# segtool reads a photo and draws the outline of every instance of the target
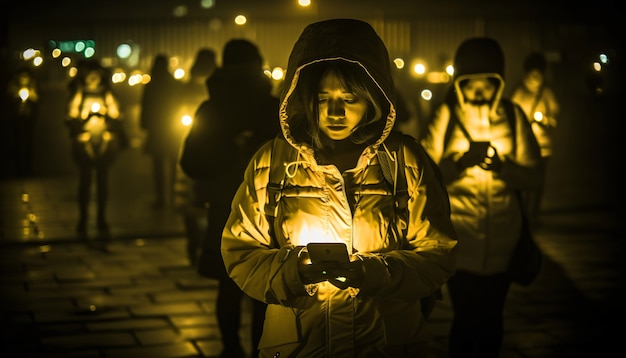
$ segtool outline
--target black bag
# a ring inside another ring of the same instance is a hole
[[[508,272],[512,282],[525,286],[530,285],[537,277],[541,268],[542,258],[542,254],[534,239],[533,235],[527,215],[523,212],[523,220],[520,238],[514,251],[510,263]]]

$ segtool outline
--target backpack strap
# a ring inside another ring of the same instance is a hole
[[[286,179],[286,166],[291,162],[297,160],[298,155],[298,151],[280,137],[275,137],[273,141],[269,171],[269,178],[266,193],[266,201],[264,211],[269,224],[270,234],[274,238],[274,220],[277,214],[278,204],[281,198]]]
[[[447,148],[450,139],[455,126],[459,126],[459,127],[467,138],[471,141],[472,139],[467,130],[462,124],[459,119],[457,115],[456,108],[456,102],[447,102],[450,114],[449,120],[444,137],[444,149]],[[516,133],[515,108],[518,105],[506,98],[501,98],[500,101],[504,108],[505,114],[510,125],[511,132],[513,143],[513,148],[517,147],[516,146]]]
[[[277,205],[280,199],[285,182],[286,172],[286,166],[289,162],[281,159],[286,158],[290,158],[297,155],[296,149],[294,148],[279,137],[273,139],[273,144],[272,148],[269,173],[269,179],[267,187],[267,195],[265,207],[265,214],[273,219],[276,215]]]
[[[381,169],[386,180],[392,187],[398,217],[402,222],[402,227],[404,231],[408,228],[408,198],[409,196],[404,163],[403,138],[405,134],[398,132],[391,132],[389,136],[379,148],[377,154]]]

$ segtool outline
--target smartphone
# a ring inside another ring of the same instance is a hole
[[[489,147],[491,145],[489,141],[472,141],[471,143],[470,141],[470,146],[469,151],[473,153],[479,153],[483,156],[487,156]]]
[[[312,263],[331,262],[350,262],[346,244],[338,242],[332,243],[309,243],[307,246],[307,250]]]

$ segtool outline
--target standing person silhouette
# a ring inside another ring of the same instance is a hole
[[[159,208],[172,204],[174,197],[174,185],[179,149],[182,138],[180,119],[178,116],[180,112],[181,103],[182,84],[173,77],[169,70],[169,65],[167,56],[163,54],[158,54],[153,61],[150,75],[151,79],[149,83],[145,85],[141,101],[140,127],[146,131],[145,151],[150,155],[152,162],[153,185],[155,198],[153,206]]]
[[[449,194],[453,223],[458,236],[457,273],[447,282],[454,313],[449,339],[450,357],[498,358],[501,347],[503,331],[503,309],[511,281],[507,272],[513,251],[520,237],[523,218],[518,190],[537,187],[539,182],[540,151],[532,130],[521,109],[503,98],[505,59],[499,44],[491,38],[479,37],[468,39],[460,44],[454,58],[454,92],[449,95],[450,101],[439,106],[421,142],[441,170]],[[509,118],[508,104],[514,118]]]
[[[187,256],[191,265],[196,266],[206,225],[208,203],[207,192],[209,183],[204,180],[194,180],[186,175],[178,163],[177,165],[175,187],[175,205],[177,210],[181,215],[185,229],[187,241],[186,246]],[[208,99],[208,90],[206,86],[206,81],[216,68],[216,55],[214,51],[204,47],[198,51],[190,72],[190,78],[183,88],[182,105],[182,112],[193,117],[200,104]],[[181,140],[181,152],[183,144]]]
[[[529,217],[535,226],[538,222],[538,218],[542,202],[549,159],[552,155],[553,149],[554,131],[557,125],[560,109],[559,103],[553,90],[546,78],[547,60],[541,52],[533,52],[526,57],[523,64],[524,72],[522,81],[513,91],[511,100],[517,103],[523,110],[531,124],[534,133],[540,146],[542,159],[541,164],[541,169],[543,173],[543,185],[536,190],[525,192],[529,213]]]
[[[118,99],[111,90],[111,77],[108,71],[96,60],[86,60],[79,64],[76,78],[70,84],[70,98],[67,110],[67,119],[66,123],[70,132],[73,158],[78,167],[79,177],[78,197],[79,211],[79,218],[76,230],[81,235],[87,235],[88,214],[93,172],[96,176],[97,212],[97,229],[102,234],[108,234],[109,228],[106,217],[106,206],[108,198],[108,176],[109,170],[120,150],[127,147],[127,138],[123,129]]]
[[[223,343],[222,357],[242,357],[244,353],[239,336],[242,300],[246,295],[227,274],[220,252],[222,232],[230,210],[230,203],[251,154],[264,142],[276,136],[279,132],[277,119],[278,111],[278,99],[271,95],[271,83],[262,71],[263,60],[256,45],[245,39],[233,39],[225,44],[222,55],[222,65],[206,80],[210,99],[202,103],[195,116],[192,128],[184,143],[180,164],[185,173],[195,180],[205,180],[209,182],[208,198],[209,204],[208,225],[198,264],[198,272],[203,276],[219,281],[216,312]],[[266,304],[258,300],[252,300],[252,345],[255,350],[258,345],[262,329]]]
[[[366,22],[350,19],[333,19],[307,25],[295,44],[289,58],[278,118],[283,136],[263,146],[251,159],[234,198],[222,241],[222,254],[228,275],[249,295],[268,304],[260,350],[263,357],[416,357],[428,352],[427,334],[420,300],[438,290],[455,271],[453,248],[456,243],[446,191],[438,177],[437,168],[413,137],[404,137],[402,150],[394,150],[385,141],[392,133],[396,115],[395,92],[387,49],[373,28]],[[386,180],[384,168],[405,174],[408,193],[406,221],[396,217],[394,186]],[[337,244],[344,261],[319,261],[307,247],[315,244]],[[281,191],[275,196],[269,172],[282,167]],[[404,156],[405,167],[396,168],[397,155]],[[268,206],[268,199],[276,204],[275,210]]]

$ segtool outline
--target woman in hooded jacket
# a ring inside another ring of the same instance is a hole
[[[455,234],[451,223],[447,192],[439,180],[437,169],[416,140],[405,140],[402,147],[408,191],[408,221],[397,220],[393,190],[385,179],[377,153],[381,148],[389,152],[385,139],[390,136],[395,120],[396,106],[388,54],[385,45],[370,25],[359,20],[334,19],[309,24],[296,42],[289,59],[285,85],[280,97],[279,121],[283,136],[262,146],[250,161],[232,203],[230,216],[224,229],[221,247],[225,268],[234,281],[249,295],[268,304],[262,337],[259,346],[261,357],[414,357],[427,350],[425,323],[419,300],[438,290],[455,271]],[[312,243],[342,243],[347,247],[346,262],[312,262],[306,247]],[[282,166],[282,187],[272,208],[270,174]]]

